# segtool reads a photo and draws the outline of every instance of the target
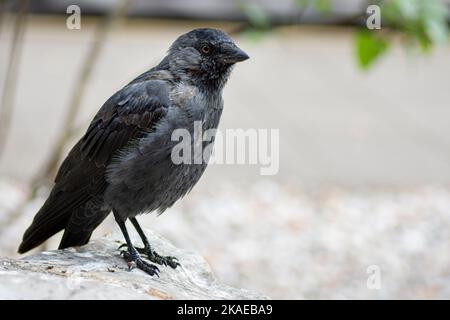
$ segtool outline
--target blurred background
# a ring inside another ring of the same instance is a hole
[[[229,33],[252,58],[235,68],[224,93],[225,106],[220,129],[280,129],[279,173],[262,177],[259,165],[211,165],[193,192],[161,216],[141,216],[142,225],[161,234],[179,247],[198,252],[207,259],[218,278],[228,284],[258,291],[273,298],[320,299],[344,299],[348,298],[391,299],[410,298],[437,299],[450,298],[450,49],[448,42],[449,1],[415,0],[370,1],[358,0],[203,1],[197,0],[119,0],[83,1],[78,0],[2,1],[0,8],[0,255],[14,257],[23,232],[47,196],[60,162],[86,129],[94,114],[111,95],[138,75],[159,62],[172,42],[181,34],[197,27],[217,27]],[[366,10],[370,4],[378,4],[381,15],[381,30],[368,30]],[[74,11],[67,12],[69,5],[78,5],[81,10],[80,29],[68,29],[66,22]],[[95,233],[94,238],[118,229],[110,216]],[[380,271],[380,288],[374,288],[366,284],[374,267]],[[59,234],[39,250],[57,248]]]

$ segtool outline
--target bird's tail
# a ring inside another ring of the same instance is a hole
[[[24,234],[22,242],[19,247],[18,252],[20,253],[24,253],[36,247],[61,230],[65,229],[71,217],[73,210],[83,205],[86,200],[82,199],[73,198],[69,200],[63,195],[57,192],[52,192],[47,200],[36,215],[33,221]]]
[[[38,246],[55,234],[65,228],[69,217],[68,215],[60,215],[58,216],[49,211],[47,203],[46,202],[36,215],[32,223],[28,228],[24,234],[22,242],[19,247],[18,252],[22,254]]]
[[[107,216],[109,214],[109,210],[95,205],[94,201],[91,201],[78,208],[73,212],[65,229],[64,233],[58,249],[63,249],[68,247],[85,245],[89,241],[93,231]]]

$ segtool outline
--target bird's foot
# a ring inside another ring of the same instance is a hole
[[[145,255],[150,261],[160,265],[167,266],[169,266],[174,269],[181,265],[176,257],[170,256],[162,256],[160,255],[150,247],[146,246],[147,247],[140,248],[136,247],[136,250],[141,254]],[[128,247],[126,246],[128,245],[124,244],[119,247],[119,248]]]
[[[170,266],[171,268],[175,269],[179,266],[181,266],[176,257],[170,256],[162,256],[152,249],[148,247],[149,248],[143,247],[145,248],[135,248],[137,249],[139,253],[143,254],[151,261],[160,265],[166,266]]]
[[[129,271],[137,267],[138,269],[142,270],[148,274],[152,276],[155,275],[159,277],[159,273],[160,271],[158,267],[156,265],[148,263],[143,260],[142,259],[139,254],[136,250],[122,250],[120,255],[124,258],[128,265]]]

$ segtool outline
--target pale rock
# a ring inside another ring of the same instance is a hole
[[[267,299],[267,297],[242,289],[229,286],[217,281],[206,261],[200,255],[174,247],[170,242],[147,229],[146,234],[158,253],[165,255],[172,255],[177,257],[183,267],[175,269],[168,267],[160,266],[160,277],[150,276],[137,268],[129,271],[126,262],[120,257],[119,246],[123,242],[121,234],[114,234],[92,241],[85,246],[62,250],[46,251],[31,255],[21,259],[14,259],[6,258],[0,259],[0,299]]]

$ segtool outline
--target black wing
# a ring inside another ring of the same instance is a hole
[[[19,251],[23,253],[37,246],[60,230],[66,228],[73,212],[91,200],[102,195],[107,186],[105,178],[105,171],[112,158],[133,140],[138,139],[150,131],[167,112],[169,104],[169,88],[166,82],[158,80],[151,80],[137,83],[132,83],[114,95],[107,101],[94,118],[82,139],[76,144],[62,164],[55,179],[55,185],[49,197],[35,217],[32,224],[25,233]]]

